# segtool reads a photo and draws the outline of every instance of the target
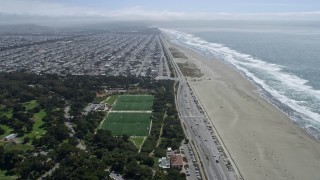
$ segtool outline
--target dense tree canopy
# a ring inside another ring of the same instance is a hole
[[[184,137],[180,122],[175,107],[173,81],[156,81],[148,78],[126,77],[86,76],[60,76],[49,74],[37,75],[18,72],[14,73],[0,73],[0,130],[0,135],[11,133],[16,133],[21,142],[16,143],[8,143],[0,148],[0,169],[5,171],[7,175],[14,175],[21,179],[36,179],[47,173],[49,179],[108,179],[110,170],[132,179],[186,179],[178,172],[173,170],[166,173],[156,168],[156,161],[151,152],[158,157],[164,156],[166,146],[178,147]],[[83,108],[96,99],[96,92],[101,90],[114,88],[141,91],[154,95],[155,99],[153,107],[151,132],[145,141],[140,153],[135,145],[130,141],[129,136],[125,135],[118,137],[113,136],[110,131],[97,129],[106,113],[101,112],[90,112],[84,115]],[[40,129],[45,133],[32,135],[34,129]],[[65,107],[70,107],[70,117],[66,117]],[[80,141],[85,145],[84,149],[78,147]],[[74,132],[68,127],[66,123],[72,124]],[[39,126],[39,115],[43,122]],[[158,143],[162,128],[161,139]],[[156,170],[155,175],[152,170]]]

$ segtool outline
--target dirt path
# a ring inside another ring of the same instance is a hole
[[[157,148],[159,146],[161,142],[161,138],[163,131],[163,125],[164,119],[165,119],[167,115],[166,116],[166,112],[165,112],[162,122],[162,126],[161,127],[159,136],[156,146]]]

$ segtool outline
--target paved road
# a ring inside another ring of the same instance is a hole
[[[110,172],[110,175],[109,175],[112,179],[117,180],[125,180],[120,176],[122,175],[118,175],[120,174]]]
[[[164,77],[162,76],[169,78],[170,78],[170,71],[169,67],[168,62],[164,54],[162,43],[161,44],[160,38],[161,38],[159,34],[157,37],[157,40],[159,44],[162,47],[159,49],[162,49],[161,56],[161,63],[160,65],[158,77]],[[166,73],[164,76],[164,69]]]
[[[68,121],[64,123],[66,127],[70,130],[69,136],[72,137],[74,137],[75,133],[75,131],[71,122]],[[85,145],[81,140],[77,138],[78,144],[76,147],[82,150],[86,150],[86,146]],[[70,119],[71,117],[69,114],[70,106],[66,106],[68,107],[65,107],[64,112],[65,119],[66,117],[69,121],[69,117]]]
[[[199,171],[198,162],[196,162],[195,155],[194,151],[193,151],[191,146],[189,142],[188,144],[183,144],[182,146],[185,156],[187,159],[189,167],[188,168],[186,171],[187,176],[187,180],[193,180],[197,179],[197,176],[199,176]]]
[[[213,135],[213,131],[211,129],[210,124],[207,118],[201,108],[197,99],[192,90],[189,86],[187,81],[181,72],[178,66],[173,60],[174,59],[166,46],[164,41],[162,41],[165,49],[173,64],[176,74],[179,85],[177,89],[177,93],[176,100],[180,118],[183,124],[187,134],[187,137],[194,146],[201,160],[203,170],[206,177],[201,177],[210,180],[234,180],[236,179],[233,172],[229,171],[225,165],[224,156],[218,151],[219,144]]]
[[[36,180],[40,180],[45,179],[50,176],[51,176],[54,171],[58,168],[59,168],[60,164],[58,163],[56,163],[55,166],[48,171],[39,178]]]
[[[225,165],[224,157],[221,154],[218,149],[219,145],[215,138],[208,122],[207,118],[204,114],[199,107],[198,103],[190,88],[188,87],[187,83],[182,80],[178,89],[177,94],[177,100],[181,117],[184,124],[188,133],[188,137],[194,144],[196,149],[199,154],[208,179],[222,179],[224,180],[235,179],[227,169]]]

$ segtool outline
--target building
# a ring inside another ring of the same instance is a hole
[[[173,156],[172,154],[170,160],[171,168],[175,168],[181,170],[183,166],[183,156],[182,158],[181,154],[174,154]]]
[[[173,152],[171,147],[167,147],[166,156],[168,158],[172,157],[170,156],[174,154],[174,150]]]
[[[159,159],[159,167],[163,169],[174,168],[181,170],[183,166],[183,158],[181,154],[176,154],[176,152],[171,149],[173,148],[169,147],[168,146],[166,153],[166,157],[161,157],[163,158]]]
[[[159,168],[165,169],[169,169],[170,167],[170,160],[168,158],[164,157],[163,156],[160,160],[159,158]]]
[[[17,138],[17,134],[11,134],[7,136],[3,139],[6,141],[9,141],[15,138],[16,136]]]

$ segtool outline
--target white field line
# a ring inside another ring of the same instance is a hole
[[[130,111],[116,110],[110,110],[109,113],[151,113],[153,112],[149,110],[147,111],[138,111],[134,110]]]

